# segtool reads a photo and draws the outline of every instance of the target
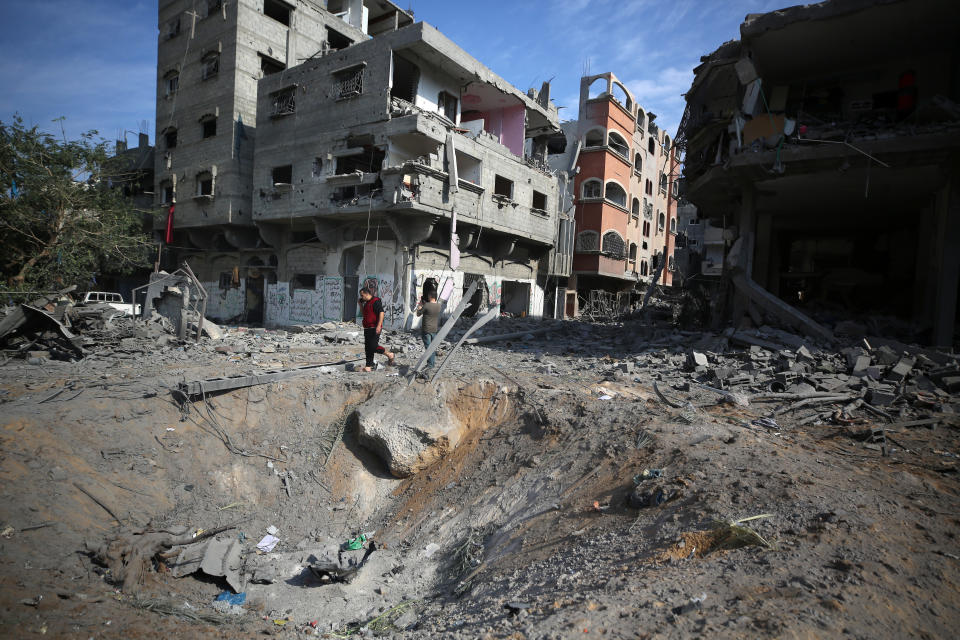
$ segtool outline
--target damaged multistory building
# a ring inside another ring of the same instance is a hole
[[[190,92],[182,84],[175,94],[190,95],[189,121],[221,100],[228,125],[223,137],[206,148],[202,137],[185,157],[183,170],[158,171],[159,199],[164,208],[175,198],[171,183],[174,176],[188,184],[164,220],[166,239],[188,260],[210,293],[209,318],[281,325],[355,319],[358,288],[372,285],[385,303],[388,327],[409,327],[417,322],[412,310],[424,286],[436,285],[442,301],[454,306],[473,282],[479,283],[470,314],[494,305],[514,316],[553,314],[564,291],[570,262],[558,248],[561,232],[572,241],[572,230],[561,226],[557,179],[547,166],[547,140],[560,131],[548,84],[525,93],[509,85],[437,31],[386,1],[282,3],[285,13],[278,14],[275,0],[244,0],[237,4],[210,3],[215,27],[187,46],[191,52],[220,40],[224,51],[237,49],[236,63],[223,86],[207,91],[202,72]],[[161,25],[177,16],[195,26],[182,0],[161,5]],[[158,162],[176,163],[182,141],[174,131],[174,150]],[[158,123],[174,108],[158,93]],[[194,56],[182,45],[177,50],[186,60]]]
[[[578,119],[563,124],[566,145],[551,144],[551,165],[558,169],[565,168],[575,177],[567,186],[575,204],[576,239],[569,290],[578,297],[567,302],[568,313],[576,313],[584,305],[598,305],[599,299],[618,293],[618,306],[629,305],[631,294],[640,283],[650,283],[657,277],[661,283],[671,284],[673,236],[676,232],[676,210],[671,198],[677,167],[670,136],[654,123],[656,115],[643,109],[628,89],[610,72],[581,77]],[[659,268],[666,258],[667,269]]]
[[[955,2],[932,0],[836,0],[748,16],[740,27],[740,37],[703,58],[687,96],[687,110],[676,141],[685,148],[685,195],[698,207],[701,217],[724,229],[728,250],[724,263],[740,294],[732,307],[735,315],[757,312],[750,305],[772,293],[805,313],[794,315],[800,325],[813,329],[804,314],[835,319],[851,312],[891,315],[916,323],[920,338],[943,346],[953,342],[960,268],[960,13]]]

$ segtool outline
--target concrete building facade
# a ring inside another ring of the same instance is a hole
[[[915,323],[918,339],[941,345],[952,344],[956,322],[960,267],[960,55],[957,45],[960,16],[953,1],[832,0],[748,17],[740,27],[740,39],[728,42],[703,59],[687,96],[687,108],[678,138],[685,147],[686,195],[705,218],[724,230],[726,272],[741,275],[733,314],[743,317],[749,302],[772,294],[809,314],[841,312],[893,316]],[[804,316],[794,315],[801,328],[817,330]]]
[[[659,262],[673,246],[669,240],[672,219],[676,216],[668,204],[674,164],[670,136],[654,124],[656,115],[643,110],[634,97],[611,72],[581,77],[578,119],[563,125],[567,139],[566,149],[551,159],[554,167],[568,165],[575,175],[570,187],[575,204],[576,241],[569,289],[576,289],[581,304],[590,299],[590,290],[601,290],[611,293],[633,292],[638,284],[651,281]]]
[[[547,139],[559,131],[556,107],[549,101],[549,86],[523,93],[502,80],[430,26],[418,22],[386,1],[343,2],[336,14],[309,1],[284,6],[288,11],[278,17],[268,0],[250,0],[225,8],[219,4],[213,21],[223,29],[203,36],[222,40],[226,60],[237,60],[222,86],[208,89],[201,74],[195,85],[178,87],[178,113],[188,122],[217,103],[233,105],[227,120],[231,128],[221,141],[176,139],[170,156],[160,156],[171,168],[158,172],[158,201],[166,209],[169,184],[176,176],[178,187],[174,210],[172,242],[212,293],[207,316],[223,321],[234,319],[278,325],[354,319],[358,288],[372,285],[386,304],[388,327],[412,327],[417,320],[411,311],[424,284],[433,279],[445,304],[452,307],[474,280],[480,285],[471,313],[495,306],[512,315],[554,314],[569,264],[558,247],[562,201],[546,160]],[[161,4],[161,26],[183,12],[182,1]],[[161,34],[161,71],[182,47],[167,51]],[[171,116],[159,108],[175,109],[158,93],[158,123]],[[161,146],[167,127],[159,127]]]

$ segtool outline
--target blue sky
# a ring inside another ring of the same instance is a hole
[[[552,78],[552,98],[561,108],[561,118],[575,118],[580,78],[588,68],[590,73],[612,71],[632,90],[640,105],[658,114],[658,124],[673,134],[683,113],[683,97],[700,57],[727,40],[738,37],[738,27],[746,14],[763,12],[797,3],[786,0],[556,0],[469,3],[447,0],[400,0],[400,6],[413,8],[417,20],[429,22],[494,71],[524,91]],[[122,0],[1,0],[0,21],[5,27],[0,43],[0,120],[7,122],[16,111],[28,122],[47,130],[60,131],[53,119],[66,115],[65,127],[68,137],[93,128],[110,141],[126,129],[131,145],[144,119],[153,142],[156,75],[157,11],[156,1]]]

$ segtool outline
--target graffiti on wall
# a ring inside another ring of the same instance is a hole
[[[338,321],[342,319],[343,309],[343,278],[336,276],[325,276],[322,281],[322,308],[321,317],[325,320],[331,320]]]

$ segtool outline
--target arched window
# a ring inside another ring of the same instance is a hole
[[[577,241],[576,250],[580,252],[595,252],[599,250],[599,234],[595,231],[584,231],[577,235]]]
[[[668,135],[664,135],[664,137],[663,148],[665,153],[668,153],[670,149],[670,145],[671,143],[670,139]]]
[[[660,185],[659,187],[662,192],[666,193],[667,187],[667,175],[661,172],[660,177]]]
[[[637,127],[638,131],[643,132],[645,128],[646,118],[645,112],[641,109],[638,109],[637,118]]]
[[[637,247],[636,243],[631,242],[629,250],[629,261],[636,261],[637,255]]]
[[[640,271],[640,275],[644,276],[648,275],[648,264],[647,260],[641,260]]]
[[[662,212],[659,213],[658,222],[658,229],[659,231],[663,231],[665,227],[665,214]]]
[[[614,81],[612,90],[612,94],[615,100],[621,104],[628,111],[632,111],[632,102],[625,88],[619,83]]]
[[[627,195],[624,189],[618,184],[615,182],[611,181],[606,184],[604,196],[606,200],[610,201],[622,207],[626,208],[627,204]]]
[[[602,197],[602,182],[598,179],[590,179],[583,182],[581,189],[582,199],[598,199]]]
[[[597,147],[604,146],[605,142],[605,133],[603,129],[592,129],[586,133],[584,140],[584,147]]]
[[[608,147],[616,153],[629,161],[629,146],[621,135],[617,132],[611,131],[608,135]]]
[[[633,198],[632,203],[631,209],[631,213],[636,216],[639,216],[640,210],[640,200],[637,198]]]
[[[676,234],[677,228],[677,220],[673,217],[670,221],[670,232]]]
[[[603,77],[599,77],[590,84],[588,96],[589,99],[593,99],[605,95],[607,91],[607,79]]]
[[[649,139],[648,144],[648,149],[649,153],[654,154],[655,152],[655,141],[652,135]]]
[[[642,157],[639,152],[635,154],[634,161],[634,168],[637,173],[642,172]]]
[[[613,259],[623,259],[625,256],[625,244],[623,238],[615,231],[611,230],[603,234],[602,253],[606,254]]]

